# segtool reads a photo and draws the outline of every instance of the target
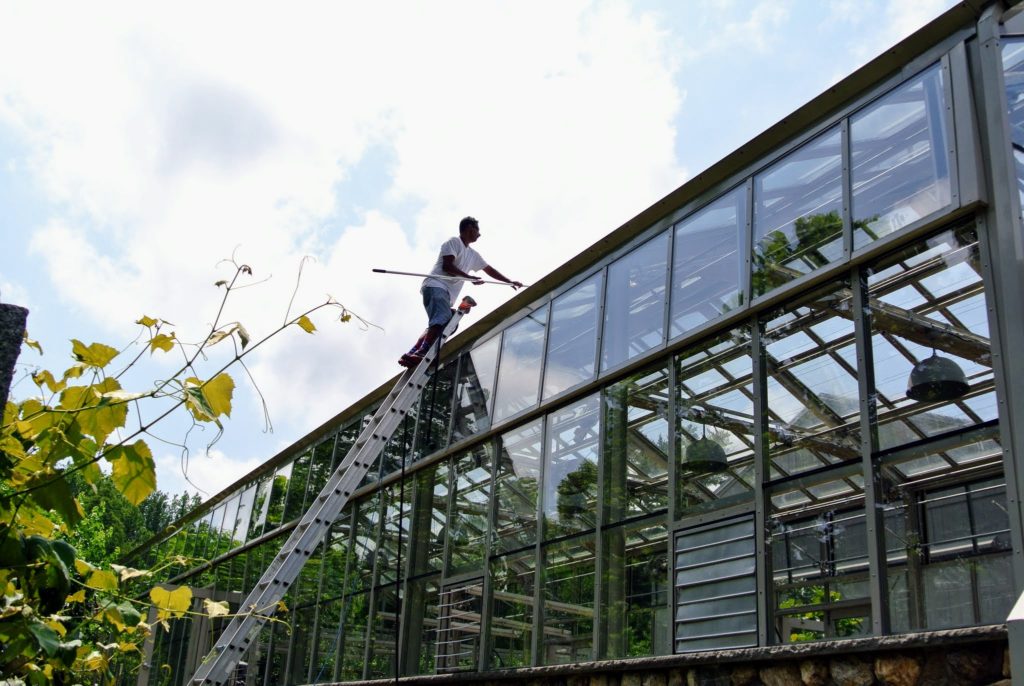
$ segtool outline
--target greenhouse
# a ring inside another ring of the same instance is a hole
[[[1024,587],[1021,493],[1024,446],[1024,341],[1024,15],[995,3],[968,2],[958,5],[614,231],[449,342],[420,397],[367,476],[235,671],[234,683],[254,685],[326,683],[436,675],[435,680],[556,679],[701,664],[712,650],[721,664],[784,662],[787,657],[887,649],[889,637],[904,637],[903,646],[992,646],[1005,674],[1006,618]],[[196,563],[170,569],[165,580],[237,609],[345,454],[392,380],[188,515],[172,531],[139,547],[127,561],[142,566],[180,554]],[[215,642],[221,621],[198,617],[173,620],[148,642],[139,684],[185,684]],[[908,653],[925,670],[931,653]]]

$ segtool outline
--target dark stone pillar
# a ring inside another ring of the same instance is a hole
[[[16,305],[0,303],[0,404],[6,403],[10,388],[15,364],[19,355],[24,333],[28,313],[27,309]]]

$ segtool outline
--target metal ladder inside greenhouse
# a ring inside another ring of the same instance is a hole
[[[249,595],[240,605],[239,614],[232,619],[191,679],[190,684],[227,685],[234,668],[245,654],[254,638],[281,601],[307,561],[312,556],[331,526],[410,409],[418,400],[426,378],[443,342],[455,331],[461,319],[476,303],[466,295],[444,329],[439,340],[418,365],[406,370],[370,420],[311,506],[303,515],[282,548]]]

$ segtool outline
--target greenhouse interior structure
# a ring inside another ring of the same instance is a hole
[[[677,684],[993,683],[1024,671],[1009,615],[1024,586],[1024,383],[1024,274],[1024,13],[1011,3],[963,1],[647,209],[451,339],[408,415],[237,666],[231,683],[253,686],[395,680],[411,683]],[[134,567],[177,558],[161,581],[191,587],[195,600],[227,601],[236,611],[353,443],[365,418],[390,390],[391,379],[128,555]],[[188,684],[225,621],[197,615],[158,625],[147,644],[138,684]]]

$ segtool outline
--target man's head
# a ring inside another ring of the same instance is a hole
[[[480,235],[479,223],[473,216],[467,216],[461,220],[459,225],[460,237],[466,245],[476,241]]]

